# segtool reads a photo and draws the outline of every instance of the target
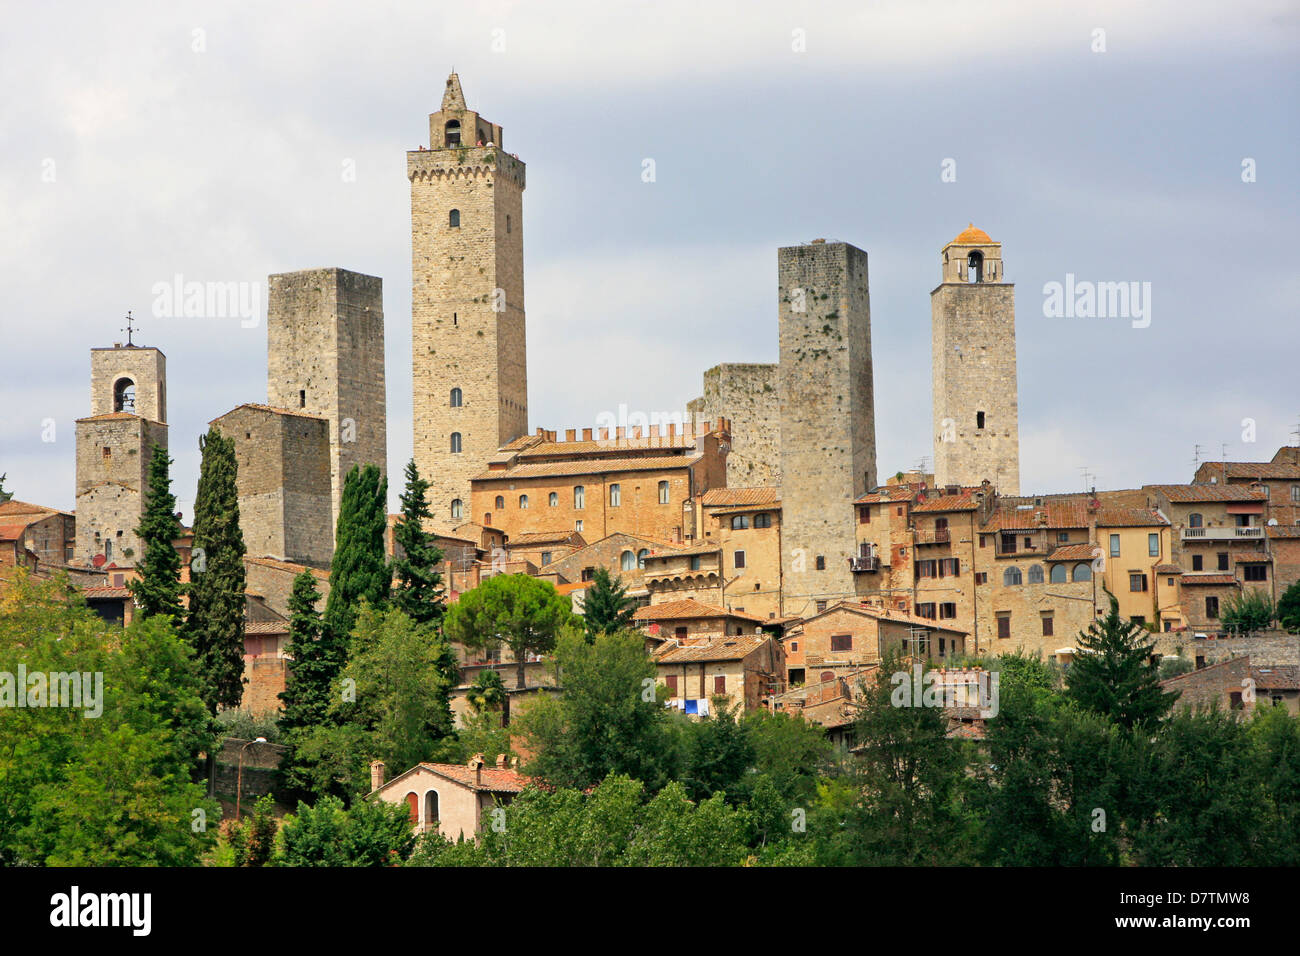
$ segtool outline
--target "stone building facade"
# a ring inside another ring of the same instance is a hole
[[[731,447],[727,460],[727,485],[734,487],[779,487],[781,480],[779,406],[779,366],[775,364],[748,364],[724,363],[707,370],[703,377],[703,396],[688,403],[687,410],[695,420],[715,420],[726,418],[732,422]]]
[[[91,349],[91,416],[76,420],[76,561],[85,564],[103,563],[130,568],[143,552],[135,532],[146,504],[148,471],[153,449],[167,451],[165,356],[156,348],[119,346]]]
[[[234,442],[237,468],[236,482],[242,531],[248,555],[328,568],[333,554],[333,508],[332,469],[339,461],[330,441],[331,424],[325,417],[301,411],[245,403],[210,423]]]
[[[855,585],[848,563],[854,549],[853,500],[876,485],[875,421],[867,254],[853,245],[816,240],[807,245],[781,248],[778,252],[780,458],[782,482],[782,574],[786,614],[811,614],[819,601],[832,601],[853,596]]]
[[[499,449],[528,431],[522,216],[525,164],[502,150],[502,128],[468,110],[457,75],[449,76],[440,110],[429,116],[429,148],[406,153],[412,216],[412,317],[414,457],[422,475],[431,481],[429,497],[432,513],[442,521],[450,513],[453,500],[470,501],[470,480]]]
[[[341,269],[325,268],[269,276],[268,307],[268,405],[315,416],[328,421],[330,487],[331,491],[330,534],[336,527],[343,482],[353,465],[375,464],[386,474],[386,405],[382,279]]]
[[[987,478],[1001,494],[1019,495],[1019,460],[1014,285],[1004,281],[1001,246],[972,225],[943,248],[942,283],[932,291],[932,369],[935,479],[938,485],[978,485]]]

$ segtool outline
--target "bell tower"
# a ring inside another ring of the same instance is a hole
[[[935,483],[939,486],[952,485],[975,486],[988,478],[1002,495],[1019,495],[1018,402],[1014,299],[1014,285],[1004,281],[1001,245],[972,224],[942,249],[942,283],[932,291],[932,356]]]
[[[429,147],[406,153],[412,213],[412,312],[414,457],[422,476],[430,481],[429,500],[435,523],[451,527],[483,516],[470,514],[470,480],[501,447],[528,431],[525,322],[522,245],[522,194],[525,187],[525,164],[502,149],[502,128],[468,109],[458,76],[453,72],[447,80],[440,110],[429,116]]]

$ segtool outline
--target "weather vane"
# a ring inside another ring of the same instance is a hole
[[[133,347],[133,322],[132,311],[128,310],[126,317],[127,325],[123,331],[128,331],[128,347]]]

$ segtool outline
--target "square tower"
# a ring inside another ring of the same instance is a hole
[[[855,550],[854,499],[876,485],[874,398],[867,253],[851,245],[814,240],[811,244],[779,249],[779,396],[784,614],[815,614],[819,603],[852,598],[856,592],[849,562]]]
[[[91,350],[91,416],[76,420],[76,542],[75,561],[84,565],[130,567],[142,556],[142,546],[136,534],[146,503],[149,465],[154,448],[167,451],[165,356],[157,348],[118,345]]]
[[[422,476],[431,481],[429,500],[435,523],[450,527],[469,519],[470,480],[502,446],[528,432],[525,320],[522,248],[522,193],[525,187],[525,165],[502,149],[502,130],[467,108],[457,75],[448,77],[441,109],[430,115],[430,148],[406,153],[412,216],[412,314],[414,457]]]
[[[331,502],[330,533],[336,528],[343,481],[353,465],[375,464],[386,474],[386,405],[382,279],[338,268],[324,268],[269,276],[268,306],[268,397],[270,406],[324,418],[329,424]]]
[[[1019,495],[1018,404],[1014,300],[1014,285],[1003,281],[1002,245],[972,225],[943,248],[942,283],[932,291],[932,357],[935,484],[941,487],[949,485],[976,486],[987,478],[1001,495]]]

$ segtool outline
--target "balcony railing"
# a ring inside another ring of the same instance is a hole
[[[856,573],[874,573],[880,570],[880,561],[878,556],[873,555],[871,556],[856,556],[849,559],[851,572]]]
[[[1182,540],[1219,540],[1258,539],[1264,536],[1264,527],[1252,526],[1231,526],[1229,527],[1214,527],[1182,528]]]
[[[940,544],[946,544],[950,543],[950,531],[947,529],[936,529],[932,530],[914,530],[914,543],[917,545]]]

